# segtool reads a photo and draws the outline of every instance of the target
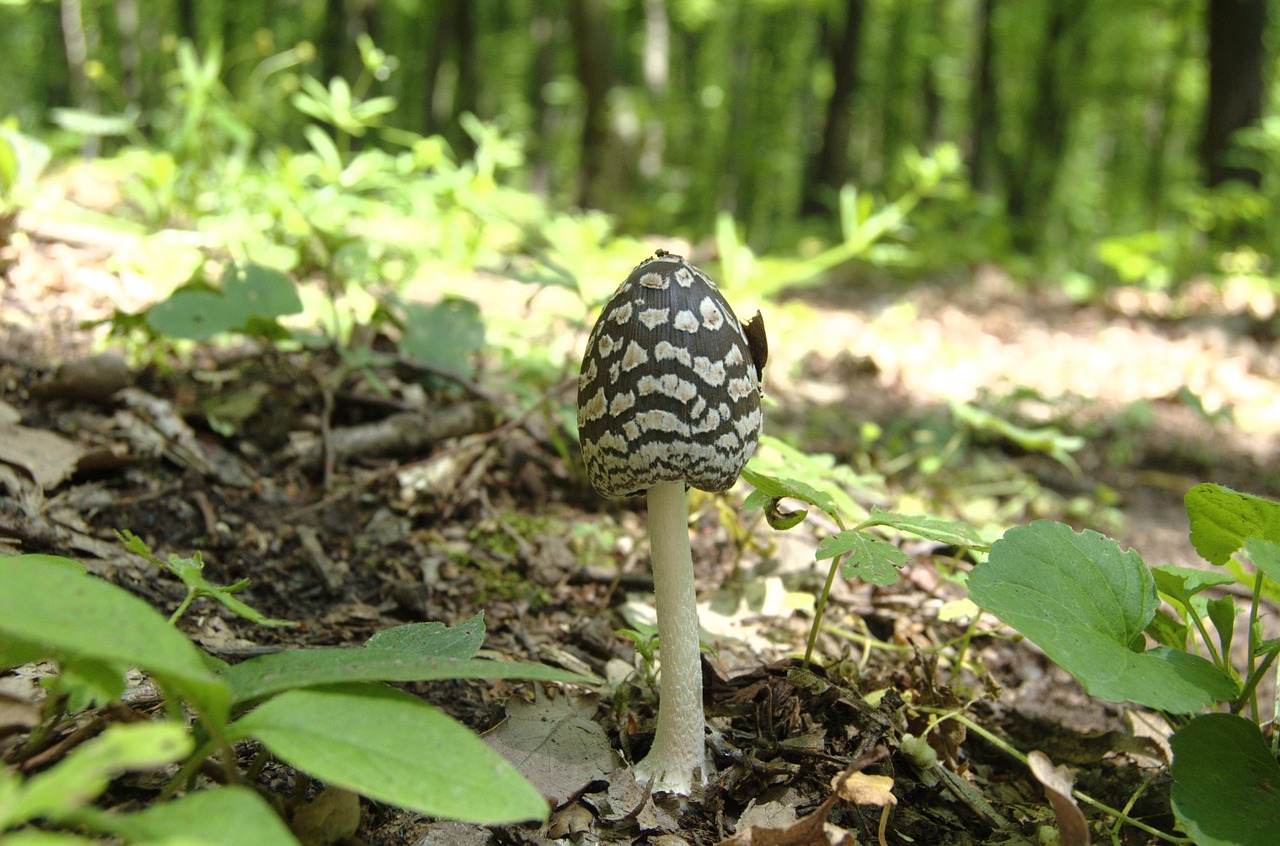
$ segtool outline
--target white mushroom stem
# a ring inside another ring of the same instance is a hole
[[[702,699],[702,681],[694,575],[688,531],[688,517],[684,482],[661,482],[648,487],[647,500],[660,655],[659,707],[655,740],[648,756],[635,767],[638,782],[654,781],[653,790],[689,795],[694,779],[705,780],[705,722]]]

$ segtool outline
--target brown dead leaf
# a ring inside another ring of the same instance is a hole
[[[340,788],[327,787],[314,798],[296,810],[289,825],[304,846],[326,846],[346,840],[354,835],[359,826],[361,814],[360,799],[356,794]]]
[[[783,829],[753,826],[720,843],[716,846],[855,846],[856,841],[852,834],[841,828],[828,823],[827,818],[839,795],[834,793],[813,812]]]
[[[1072,797],[1073,782],[1066,767],[1055,767],[1048,756],[1037,750],[1028,754],[1028,764],[1033,775],[1044,788],[1057,820],[1062,846],[1089,846],[1091,839],[1086,819]]]
[[[43,490],[50,490],[70,476],[85,453],[84,448],[72,441],[52,432],[15,425],[0,426],[0,461],[25,469]]]
[[[893,778],[886,776],[877,776],[858,772],[849,774],[842,773],[833,780],[833,788],[839,796],[857,805],[877,805],[882,807],[896,805],[898,799],[892,794]]]
[[[604,730],[594,718],[595,702],[587,698],[564,695],[553,697],[539,690],[533,703],[511,700],[507,706],[507,719],[494,730],[485,735],[485,740],[512,763],[555,805],[560,805],[579,793],[593,781],[602,779],[616,768],[617,762]]]

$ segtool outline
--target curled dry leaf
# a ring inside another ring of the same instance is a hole
[[[1072,797],[1073,782],[1065,767],[1055,767],[1045,754],[1037,750],[1028,754],[1028,764],[1033,775],[1043,786],[1056,817],[1063,846],[1089,846],[1091,840],[1086,819]]]

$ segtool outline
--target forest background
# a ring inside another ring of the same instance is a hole
[[[553,3],[312,0],[266,3],[137,0],[0,2],[0,54],[6,56],[0,110],[10,126],[44,139],[56,154],[111,155],[130,145],[161,149],[174,166],[170,173],[135,173],[156,195],[181,194],[184,170],[219,160],[278,168],[282,149],[305,150],[318,141],[306,128],[320,121],[342,150],[405,149],[423,138],[442,138],[455,160],[469,160],[488,138],[503,184],[542,196],[553,208],[599,208],[625,232],[708,237],[727,213],[755,251],[805,254],[839,238],[857,206],[922,191],[929,196],[868,258],[889,270],[962,272],[978,261],[999,261],[1019,275],[1088,295],[1118,282],[1166,289],[1202,273],[1273,278],[1280,235],[1280,116],[1277,112],[1277,4],[1266,0],[1067,0],[762,0],[758,2],[571,0]],[[921,184],[921,159],[940,171]]]

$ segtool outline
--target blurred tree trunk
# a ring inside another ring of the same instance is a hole
[[[977,10],[979,41],[977,49],[977,64],[973,86],[970,91],[970,108],[972,117],[971,138],[967,165],[971,184],[977,192],[988,192],[991,187],[991,158],[996,150],[999,112],[993,67],[993,13],[995,0],[980,0]]]
[[[140,51],[138,42],[140,19],[137,0],[116,0],[115,7],[117,26],[119,37],[119,48],[118,52],[121,69],[121,91],[130,103],[137,104],[140,98],[141,90],[139,77]]]
[[[1206,185],[1212,187],[1232,178],[1257,187],[1262,177],[1256,170],[1230,165],[1226,157],[1233,133],[1257,121],[1262,114],[1264,50],[1263,35],[1267,17],[1267,0],[1209,0],[1207,21],[1209,80],[1202,139],[1199,152]]]
[[[1043,239],[1042,227],[1057,184],[1070,131],[1072,96],[1077,89],[1078,70],[1086,60],[1088,36],[1079,26],[1088,0],[1058,0],[1050,3],[1039,65],[1035,70],[1034,101],[1025,126],[1018,159],[1007,158],[1004,179],[1006,203],[1015,249],[1032,252]]]
[[[60,8],[64,47],[68,67],[73,107],[97,114],[100,106],[96,90],[88,78],[87,69],[91,40],[97,40],[86,32],[80,0],[61,0]],[[96,156],[100,148],[100,137],[86,134],[81,150],[82,155],[89,157]]]
[[[665,144],[665,107],[669,87],[671,30],[665,0],[644,0],[645,38],[642,66],[644,80],[650,103],[650,113],[647,117],[639,162],[640,173],[649,180],[655,179],[660,175]]]
[[[478,109],[479,87],[477,44],[477,25],[474,6],[470,0],[447,0],[436,5],[435,17],[422,16],[425,25],[423,39],[429,46],[422,92],[427,123],[425,130],[428,134],[442,134],[459,156],[468,157],[474,150],[474,141],[457,125],[457,117],[464,112],[476,113]]]
[[[826,37],[833,78],[832,93],[827,102],[819,150],[811,160],[804,195],[803,210],[805,214],[826,214],[836,207],[836,198],[840,190],[850,179],[849,151],[852,128],[851,102],[858,83],[858,65],[860,56],[862,24],[865,10],[865,0],[846,0],[843,26],[838,37]]]
[[[609,138],[609,117],[607,97],[611,86],[609,32],[607,24],[608,9],[605,0],[571,0],[569,15],[580,83],[584,97],[583,121],[580,146],[580,169],[576,203],[585,207],[602,207],[600,179],[604,171]]]
[[[927,21],[928,30],[927,37],[931,46],[926,54],[922,80],[924,137],[922,145],[925,149],[935,147],[940,139],[943,101],[939,83],[938,63],[934,55],[940,45],[946,37],[947,0],[934,0]]]
[[[550,160],[553,156],[549,141],[554,129],[546,97],[546,87],[554,79],[556,70],[554,42],[556,31],[556,16],[548,13],[543,4],[534,4],[528,26],[532,57],[526,82],[525,96],[532,113],[531,125],[534,129],[527,146],[531,189],[542,194],[550,193],[552,179]]]
[[[198,24],[195,5],[197,0],[178,0],[177,7],[179,30],[179,36],[198,46],[197,33]]]

